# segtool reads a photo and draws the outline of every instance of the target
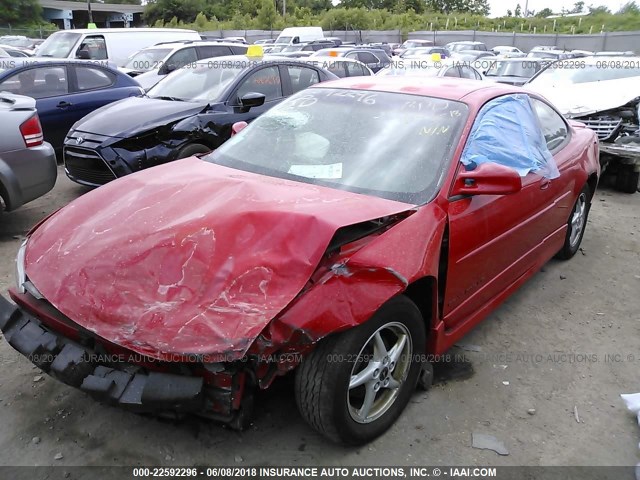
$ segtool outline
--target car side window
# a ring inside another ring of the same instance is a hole
[[[325,68],[331,73],[335,75],[340,78],[343,78],[347,76],[351,76],[351,74],[347,74],[345,67],[345,63],[347,65],[351,62],[341,62],[336,60],[332,60],[327,62],[322,66]]]
[[[443,76],[446,77],[454,77],[459,78],[460,76],[459,70],[458,67],[454,67],[456,66],[452,67],[451,67],[446,70]]]
[[[357,63],[349,62],[348,61],[346,66],[347,68],[348,76],[368,76],[369,72],[363,68],[363,66]]]
[[[85,37],[78,49],[78,52],[84,50],[88,52],[90,60],[91,59],[103,60],[108,58],[106,43],[104,37],[100,35],[93,35]]]
[[[237,94],[238,100],[248,93],[261,93],[265,95],[265,102],[283,97],[281,81],[279,70],[277,66],[271,66],[260,69],[250,74],[242,83],[238,89]]]
[[[532,98],[532,102],[541,125],[541,127],[547,146],[551,151],[563,144],[568,135],[567,125],[562,117],[551,107],[542,101],[534,98]]]
[[[77,85],[79,91],[91,90],[109,87],[115,83],[117,77],[115,73],[102,70],[98,68],[86,66],[76,66]]]
[[[69,90],[66,67],[38,67],[36,68],[31,68],[15,74],[9,77],[0,83],[0,91],[7,91],[11,93],[25,95],[37,99],[67,94]]]
[[[184,49],[180,50],[167,59],[166,63],[173,69],[178,69],[190,64],[197,62],[197,56],[196,52],[195,47],[189,47]]]
[[[198,52],[201,59],[210,58],[227,55],[233,55],[231,48],[227,46],[222,46],[206,45],[196,47]]]
[[[312,85],[320,82],[320,80],[318,72],[312,68],[299,66],[287,66],[288,73],[291,81],[292,88],[292,92],[296,93]]]
[[[376,56],[369,52],[358,52],[358,60],[366,64],[374,64],[379,62],[379,60]]]
[[[461,78],[473,79],[477,79],[477,77],[474,71],[474,70],[467,66],[462,65],[462,66],[458,67],[460,68],[460,74]]]

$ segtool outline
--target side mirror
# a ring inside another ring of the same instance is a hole
[[[260,106],[264,104],[266,97],[264,94],[255,92],[249,92],[240,98],[241,112],[244,113],[248,112],[251,108]]]
[[[162,65],[158,71],[159,76],[160,75],[166,75],[176,70],[177,69],[177,65],[173,63],[166,63]]]
[[[79,59],[87,60],[91,59],[91,57],[89,51],[85,49],[84,49],[77,51],[76,58]]]
[[[231,132],[231,136],[235,135],[241,132],[244,128],[248,126],[248,123],[244,121],[239,121],[241,122],[236,122],[232,125]]]
[[[451,197],[462,195],[505,195],[519,192],[522,188],[522,181],[518,172],[511,168],[495,163],[484,163],[479,165],[473,170],[461,170],[458,174],[453,186]]]

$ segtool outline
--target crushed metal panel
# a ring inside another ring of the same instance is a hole
[[[26,248],[26,275],[54,307],[80,325],[109,341],[149,357],[166,359],[185,354],[207,355],[223,353],[226,360],[240,358],[263,328],[301,291],[315,270],[336,231],[344,226],[403,212],[410,208],[407,204],[338,190],[247,173],[190,158],[180,161],[181,165],[167,165],[120,180],[88,193],[60,211],[33,233]],[[180,202],[171,201],[179,193]]]

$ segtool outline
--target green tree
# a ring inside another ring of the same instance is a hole
[[[42,8],[38,0],[0,0],[0,25],[5,26],[8,24],[14,25],[23,24],[38,23],[42,21]]]
[[[602,14],[611,14],[611,10],[606,6],[603,5],[599,6],[594,6],[592,5],[588,7],[589,14],[593,15]]]
[[[640,7],[637,5],[635,1],[629,1],[623,5],[617,13],[619,15],[625,15],[629,14],[636,15],[640,14]]]
[[[261,5],[258,11],[256,20],[257,28],[269,30],[273,29],[277,19],[278,15],[276,11],[274,1],[272,0],[262,0]]]
[[[545,18],[550,16],[553,15],[553,11],[549,8],[544,8],[537,13],[535,15],[536,18]]]
[[[198,13],[206,11],[206,5],[205,0],[156,0],[149,1],[145,7],[144,14],[144,20],[149,24],[155,23],[158,19],[162,19],[165,23],[171,21],[172,17],[176,16],[177,22],[181,21],[186,23],[190,23],[194,21]]]
[[[206,16],[203,12],[199,12],[196,17],[195,19],[195,23],[199,30],[204,30],[205,27],[208,22],[208,20]]]
[[[584,1],[579,1],[575,3],[573,9],[570,10],[569,13],[578,14],[576,13],[581,13],[584,11],[585,3]]]
[[[435,12],[439,12],[447,14],[455,12],[483,15],[487,15],[491,9],[488,4],[488,0],[427,0],[426,5],[427,9]]]
[[[516,6],[514,13],[514,16],[517,17],[521,17],[522,13],[521,5],[518,3]]]

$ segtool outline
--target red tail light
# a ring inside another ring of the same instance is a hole
[[[20,131],[22,135],[25,142],[26,147],[34,147],[43,144],[43,133],[39,118],[37,113],[20,125]]]

